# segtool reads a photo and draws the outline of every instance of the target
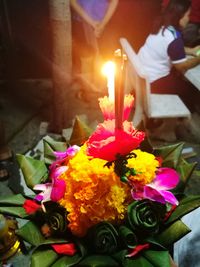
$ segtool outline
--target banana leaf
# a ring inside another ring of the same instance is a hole
[[[142,253],[144,258],[146,258],[153,266],[158,267],[168,267],[172,266],[170,264],[169,254],[168,251],[157,251],[151,250],[147,250]]]
[[[117,267],[121,266],[110,256],[104,255],[92,255],[85,258],[75,266],[79,267]]]
[[[48,171],[46,166],[44,162],[39,160],[33,159],[20,154],[17,154],[17,160],[19,164],[21,169],[27,186],[31,189],[35,186],[34,185],[45,182],[48,176]]]
[[[25,200],[25,198],[20,194],[15,194],[17,195],[12,195],[7,197],[3,196],[4,197],[0,197],[0,204],[3,205],[19,206],[22,206]]]
[[[155,237],[155,240],[163,246],[167,248],[168,248],[185,235],[189,233],[191,231],[181,220],[177,220],[166,229],[159,234]]]
[[[38,250],[33,252],[31,258],[31,267],[47,267],[52,266],[52,264],[57,260],[59,256],[56,252],[51,249],[46,249],[42,250]]]
[[[56,158],[53,152],[56,151],[62,151],[62,152],[66,151],[67,147],[67,144],[64,142],[59,141],[55,141],[55,140],[48,136],[47,135],[44,139],[43,137],[44,153],[44,160],[46,164],[51,164]]]
[[[173,212],[167,221],[166,224],[169,224],[175,221],[193,210],[199,207],[200,205],[200,196],[198,195],[194,196],[188,196],[182,199],[179,204]]]
[[[16,234],[22,238],[24,240],[32,245],[37,247],[39,245],[44,243],[45,242],[45,238],[44,237],[41,233],[39,229],[33,222],[30,221],[26,223],[26,224],[16,231]]]
[[[0,213],[9,215],[20,218],[28,218],[28,216],[24,208],[23,207],[15,206],[14,207],[10,206],[0,206]]]
[[[64,256],[60,258],[55,262],[54,263],[51,267],[66,267],[66,266],[68,267],[77,266],[77,264],[82,258],[82,256],[78,254],[73,255],[75,256]]]
[[[197,162],[189,163],[187,162],[183,159],[181,159],[180,162],[177,167],[177,170],[180,175],[180,181],[178,185],[173,191],[174,192],[184,192],[186,186],[193,173],[196,166],[197,166]]]
[[[169,262],[169,255],[167,251],[153,250],[149,250],[148,249],[149,253],[146,253],[147,251],[142,252],[138,255],[134,257],[130,258],[128,258],[125,256],[129,253],[128,252],[127,250],[123,250],[112,256],[120,263],[120,267],[164,267],[170,267]],[[162,265],[156,265],[160,262],[160,258],[162,254],[163,259],[162,260]]]
[[[81,145],[88,139],[92,132],[92,128],[91,130],[85,123],[80,120],[78,116],[76,116],[75,121],[74,123],[72,132],[69,143],[71,144],[69,145]]]
[[[163,158],[163,163],[162,165],[166,167],[171,167],[176,169],[177,166],[179,162],[181,157],[181,153],[183,149],[184,143],[182,142],[180,143],[174,144],[161,147],[154,150],[155,155],[160,156]]]

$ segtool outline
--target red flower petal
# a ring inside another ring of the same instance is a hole
[[[59,254],[68,255],[73,256],[77,251],[75,246],[74,243],[68,243],[64,244],[53,244],[51,245],[55,251]]]
[[[145,243],[145,244],[138,245],[134,248],[133,248],[132,252],[125,256],[128,257],[134,257],[135,256],[140,252],[144,250],[147,250],[150,246],[150,244],[149,243]]]
[[[112,161],[116,159],[117,154],[125,155],[131,152],[132,150],[137,148],[144,139],[145,134],[136,130],[133,126],[131,122],[124,121],[123,126],[123,130],[115,130],[115,121],[114,120],[110,121],[104,121],[104,123],[98,125],[97,130],[90,137],[87,143],[88,148],[87,151],[88,155],[96,158],[100,158],[108,161]]]
[[[27,214],[31,214],[36,212],[40,207],[41,209],[41,206],[34,201],[32,200],[25,200],[24,205],[23,203],[23,208],[24,208]]]

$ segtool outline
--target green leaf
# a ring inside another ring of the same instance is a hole
[[[78,116],[76,116],[75,121],[74,123],[72,132],[69,143],[72,145],[81,145],[88,139],[92,132],[92,129],[91,129],[84,123],[80,120]]]
[[[142,254],[153,266],[158,267],[168,267],[172,266],[170,264],[170,260],[168,251],[161,251],[149,250],[145,250]]]
[[[20,218],[24,218],[28,217],[28,216],[24,208],[22,207],[14,206],[16,207],[6,206],[2,206],[4,207],[0,207],[0,213],[7,214],[13,216],[19,217]]]
[[[177,166],[179,162],[181,155],[181,153],[183,149],[184,143],[181,142],[181,143],[174,144],[161,147],[154,150],[155,155],[160,156],[163,158],[163,163],[162,165],[166,167],[171,167],[176,169]]]
[[[43,139],[44,151],[44,159],[46,164],[51,164],[56,158],[54,154],[54,151],[62,151],[62,152],[66,151],[67,147],[66,143],[64,142],[55,141],[55,140],[48,136],[47,136]]]
[[[79,267],[77,266],[82,267],[119,267],[119,265],[112,257],[104,255],[91,255],[84,259],[75,266]]]
[[[77,266],[77,263],[84,258],[87,254],[87,250],[86,248],[81,241],[77,239],[75,242],[76,245],[78,249],[78,253],[77,253],[73,256],[64,256],[54,263],[52,267],[56,267]]]
[[[119,227],[119,231],[122,243],[126,246],[125,247],[133,248],[137,243],[137,238],[133,231],[129,228],[124,225],[122,225]]]
[[[197,164],[196,162],[190,163],[187,162],[183,159],[182,158],[179,165],[178,163],[177,170],[180,175],[180,180],[179,184],[175,190],[177,192],[183,192],[195,168]],[[173,191],[174,193],[174,190]]]
[[[185,235],[191,231],[181,220],[177,220],[166,229],[160,233],[160,234],[155,237],[155,240],[165,247],[169,247],[170,246],[175,242],[177,241]]]
[[[38,246],[44,243],[45,241],[45,239],[41,233],[39,229],[33,222],[30,221],[26,223],[26,224],[16,231],[17,235],[19,235],[21,238],[34,246]]]
[[[48,267],[52,265],[56,260],[59,256],[53,249],[38,249],[40,250],[36,250],[32,253],[31,260],[31,267]]]
[[[194,196],[190,195],[192,196],[188,196],[182,199],[179,204],[173,212],[169,218],[166,222],[166,224],[169,224],[179,219],[186,214],[199,207],[200,205],[200,196],[198,195]]]
[[[77,266],[77,263],[83,258],[80,255],[76,254],[73,256],[64,256],[58,259],[51,267],[66,267]]]
[[[23,156],[25,155],[18,154],[17,157],[18,162],[22,171],[25,181],[27,186],[32,189],[34,186],[35,185],[46,181],[48,171],[44,162],[42,161],[33,159],[29,157]]]
[[[0,197],[0,204],[7,205],[18,206],[22,206],[24,204],[25,198],[20,194],[15,194],[17,195],[6,196],[8,197],[3,196],[5,197]]]

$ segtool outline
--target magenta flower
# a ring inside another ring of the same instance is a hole
[[[51,164],[49,168],[50,170],[50,177],[52,178],[54,176],[55,169],[57,173],[58,171],[58,174],[55,174],[56,176],[60,175],[59,172],[62,172],[62,169],[58,169],[59,166],[63,166],[62,165],[66,160],[69,157],[73,157],[80,149],[80,147],[76,145],[72,145],[74,146],[71,146],[64,152],[57,151],[53,153],[56,157],[56,161],[55,161]]]
[[[87,154],[95,158],[100,158],[108,161],[112,161],[116,159],[116,155],[118,154],[122,155],[126,155],[139,146],[142,141],[143,141],[145,136],[144,132],[137,131],[133,126],[131,122],[125,121],[123,123],[123,130],[115,130],[115,120],[108,120],[103,123],[98,125],[96,131],[92,134],[88,140],[87,145]]]
[[[56,155],[57,160],[61,160],[64,159],[69,156],[72,157],[80,150],[80,147],[76,145],[72,145],[74,146],[70,146],[65,152],[60,152],[58,151],[54,152],[55,157]]]
[[[155,179],[154,179],[152,183],[148,184],[143,187],[137,187],[132,190],[132,197],[137,200],[143,199],[145,198],[165,204],[167,202],[172,204],[173,205],[178,205],[178,201],[173,194],[169,191],[168,190],[175,188],[179,181],[179,176],[177,172],[173,169],[169,168],[159,168],[158,172]]]
[[[41,203],[49,201],[52,199],[50,197],[52,189],[52,185],[51,183],[48,183],[44,184],[38,184],[33,187],[34,190],[39,191],[43,191],[41,192],[35,196],[35,199],[38,201],[43,202]]]
[[[40,184],[35,185],[33,189],[35,190],[42,191],[34,198],[37,200],[43,202],[41,203],[46,202],[51,200],[55,202],[60,200],[64,195],[66,189],[66,185],[64,180],[59,178],[62,174],[63,173],[67,171],[68,167],[66,166],[61,166],[56,168],[55,168],[52,170],[51,171],[50,177],[52,178],[52,183]]]
[[[66,185],[64,180],[59,178],[62,174],[66,172],[68,168],[68,166],[59,166],[61,167],[53,168],[51,169],[50,176],[52,179],[52,189],[50,197],[52,201],[56,201],[55,202],[61,199],[64,195],[66,189]]]
[[[60,200],[64,195],[66,190],[66,184],[64,180],[63,179],[55,178],[53,181],[51,194],[50,197],[52,201],[56,202]]]

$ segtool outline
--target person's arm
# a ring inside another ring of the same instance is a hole
[[[177,38],[173,42],[172,41],[168,47],[168,54],[171,60],[172,60],[172,64],[175,69],[184,74],[187,70],[192,68],[200,64],[200,56],[195,55],[194,57],[188,58],[186,56],[186,52],[189,53],[196,53],[198,49],[198,47],[192,49],[186,48],[184,46],[183,42],[181,38]]]
[[[72,8],[76,11],[79,16],[82,17],[83,20],[85,21],[94,28],[96,27],[97,23],[96,21],[92,19],[78,3],[77,0],[70,0],[70,4]]]
[[[105,27],[110,20],[114,13],[116,9],[118,4],[118,0],[110,0],[110,2],[107,10],[106,13],[101,22],[97,25],[95,33],[97,37],[99,37],[103,31]]]
[[[199,51],[200,49],[200,45],[197,46],[192,48],[188,47],[184,47],[185,51],[186,54],[189,55],[196,56],[197,55],[197,51]]]
[[[195,56],[197,57],[190,58],[183,62],[174,64],[173,65],[175,68],[176,69],[182,73],[184,74],[187,70],[192,68],[198,65],[199,63],[200,65],[200,56]]]

